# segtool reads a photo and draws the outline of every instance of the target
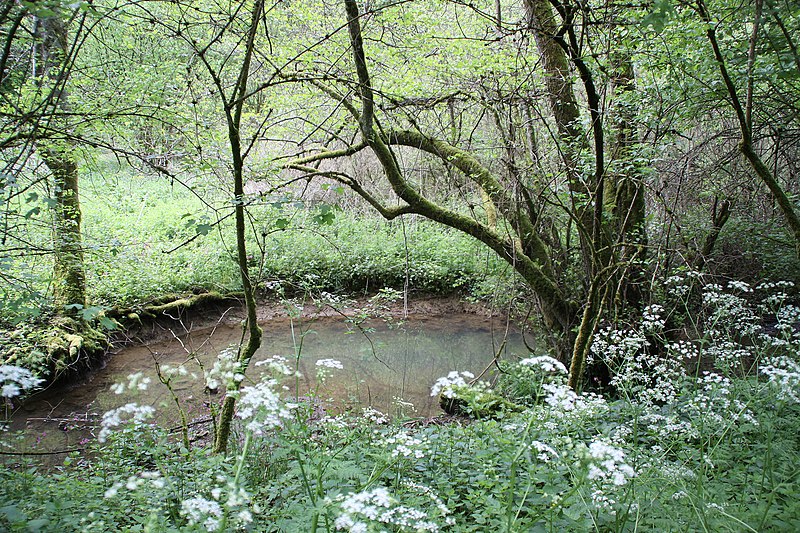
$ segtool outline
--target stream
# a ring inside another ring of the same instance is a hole
[[[477,375],[489,364],[505,338],[505,321],[461,312],[434,316],[412,315],[402,323],[389,323],[379,320],[364,323],[358,328],[338,317],[291,320],[284,318],[271,319],[261,324],[264,331],[262,346],[254,357],[247,375],[248,380],[257,380],[262,368],[254,364],[274,355],[285,357],[291,368],[298,368],[301,378],[286,378],[284,393],[286,397],[305,396],[314,390],[326,413],[331,414],[371,406],[387,414],[409,416],[431,416],[440,412],[437,399],[430,396],[430,388],[436,379],[453,371],[470,371]],[[189,420],[202,420],[210,415],[209,402],[218,402],[222,395],[207,393],[200,364],[209,370],[219,352],[241,341],[241,328],[223,323],[213,327],[204,327],[151,343],[127,346],[109,358],[104,367],[90,373],[81,382],[62,389],[43,392],[12,413],[11,429],[20,431],[25,437],[5,444],[21,451],[34,450],[47,451],[80,448],[95,435],[101,413],[130,402],[153,406],[157,411],[156,422],[167,427],[177,426],[179,418],[172,394],[158,379],[154,365],[184,366],[189,374],[172,378],[171,384]],[[116,394],[111,390],[113,384],[127,381],[127,376],[138,372],[151,379],[148,389]],[[527,354],[519,332],[508,333],[504,350],[506,354]],[[317,381],[318,359],[336,359],[342,363],[343,370],[328,369],[326,380]]]

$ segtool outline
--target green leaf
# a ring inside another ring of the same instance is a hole
[[[34,202],[38,200],[38,194],[35,192],[30,192],[26,197],[25,202],[28,203]]]
[[[41,531],[51,523],[48,519],[35,519],[31,520],[27,523],[28,530],[34,532]]]
[[[275,227],[278,229],[286,229],[289,225],[289,220],[284,218],[280,218],[275,221]]]
[[[81,312],[82,320],[89,321],[98,317],[104,311],[104,307],[94,306],[90,307],[85,307]]]
[[[24,218],[28,220],[37,215],[40,214],[41,210],[39,207],[35,207],[30,210],[24,215]]]
[[[5,516],[6,520],[12,524],[17,524],[26,520],[26,515],[22,512],[14,505],[4,507],[0,508],[0,516]]]
[[[643,19],[641,23],[643,27],[652,26],[654,31],[658,33],[661,33],[665,27],[670,17],[675,14],[675,9],[670,0],[656,0],[653,6],[653,10],[647,15]]]
[[[203,223],[205,224],[199,224],[196,226],[196,230],[198,234],[202,235],[206,235],[210,232],[212,228],[212,224]]]

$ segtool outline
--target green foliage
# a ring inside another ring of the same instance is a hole
[[[202,447],[186,448],[162,432],[139,425],[116,430],[105,445],[98,445],[87,460],[74,455],[50,472],[10,458],[0,470],[0,526],[12,531],[56,529],[182,531],[249,529],[259,531],[332,531],[359,527],[366,531],[415,531],[399,524],[425,520],[430,531],[624,531],[637,530],[784,531],[800,527],[796,480],[800,465],[800,347],[795,329],[800,310],[785,301],[788,284],[765,284],[754,291],[736,281],[726,290],[712,283],[704,288],[704,309],[686,318],[696,329],[707,328],[703,338],[675,343],[660,338],[670,307],[652,306],[630,330],[602,330],[592,352],[609,361],[620,399],[609,400],[591,394],[579,395],[563,386],[564,371],[548,358],[534,357],[504,365],[496,391],[466,385],[467,373],[454,373],[438,381],[433,391],[473,398],[475,406],[487,405],[502,392],[529,407],[502,410],[502,416],[435,424],[393,420],[372,409],[320,419],[315,398],[289,404],[265,391],[278,389],[281,382],[268,380],[242,390],[240,420],[230,457],[208,455]],[[640,331],[664,349],[661,359],[648,361]],[[743,374],[735,359],[757,360],[759,372]],[[679,295],[686,279],[703,280],[695,274],[671,282],[668,294]],[[269,365],[277,375],[292,376],[291,369],[275,357]],[[702,350],[704,373],[691,367]],[[763,291],[762,306],[744,298]],[[761,329],[765,317],[776,325]],[[333,360],[323,371],[337,370]]]

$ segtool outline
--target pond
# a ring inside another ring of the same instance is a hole
[[[487,367],[505,340],[504,355],[528,353],[518,332],[506,333],[505,320],[464,313],[451,313],[438,316],[412,316],[399,323],[372,320],[357,327],[341,318],[327,317],[301,320],[273,319],[261,324],[264,331],[262,346],[251,364],[247,378],[257,380],[262,369],[254,364],[275,355],[284,356],[301,377],[284,380],[286,397],[304,396],[315,390],[323,409],[330,414],[369,406],[391,415],[430,416],[440,412],[437,399],[430,396],[430,388],[436,379],[453,371],[470,371],[477,375]],[[153,406],[158,413],[157,422],[166,426],[177,425],[178,413],[172,394],[158,379],[154,364],[186,367],[188,375],[173,377],[171,385],[190,420],[201,420],[210,416],[209,403],[220,401],[221,395],[206,390],[201,368],[210,369],[221,350],[241,342],[241,327],[220,324],[152,343],[128,346],[109,358],[105,366],[89,374],[82,382],[65,389],[50,392],[26,403],[12,415],[12,428],[26,432],[25,446],[49,450],[81,447],[93,433],[93,429],[103,412],[130,402]],[[147,389],[115,394],[111,389],[115,383],[127,381],[127,376],[138,372],[152,380]],[[318,382],[316,360],[329,358],[341,361],[343,370],[328,369],[326,380]]]

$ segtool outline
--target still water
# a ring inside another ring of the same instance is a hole
[[[328,414],[371,406],[387,414],[413,416],[429,416],[440,412],[436,398],[430,397],[430,387],[436,379],[454,370],[480,373],[492,360],[505,339],[505,356],[527,353],[520,335],[514,332],[507,335],[504,320],[454,312],[441,316],[413,316],[401,323],[367,322],[359,330],[341,318],[320,318],[309,320],[274,319],[262,324],[264,335],[262,346],[254,358],[247,375],[247,380],[258,380],[261,369],[253,363],[277,355],[284,356],[302,377],[286,379],[284,393],[287,397],[307,395],[314,390]],[[13,414],[13,428],[26,431],[26,445],[45,449],[62,449],[81,446],[93,433],[99,417],[103,412],[130,402],[153,406],[158,413],[157,421],[166,426],[176,425],[178,418],[173,395],[157,378],[156,365],[185,366],[189,375],[172,377],[171,386],[191,421],[209,416],[209,403],[218,402],[221,395],[209,394],[205,387],[201,366],[209,370],[219,352],[241,341],[241,328],[221,324],[145,345],[128,346],[112,356],[104,367],[88,375],[83,382],[61,390],[48,392],[27,403]],[[146,390],[116,394],[110,389],[114,383],[126,381],[127,376],[138,372],[152,380]],[[328,370],[328,377],[321,383],[317,378],[316,360],[329,358],[341,361],[343,370]]]

